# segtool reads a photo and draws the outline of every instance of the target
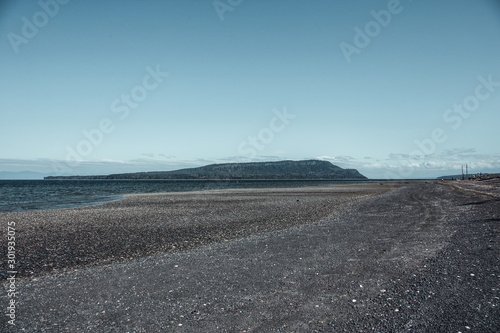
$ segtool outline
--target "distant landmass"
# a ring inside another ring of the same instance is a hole
[[[459,175],[447,175],[438,177],[435,179],[446,180],[451,180],[462,179],[462,175],[461,174]]]
[[[22,180],[43,179],[45,179],[43,178],[49,174],[46,173],[42,173],[29,171],[11,172],[4,171],[0,171],[0,179],[5,180],[3,179]]]
[[[117,180],[122,179],[171,179],[224,180],[252,179],[275,180],[362,180],[367,178],[354,169],[344,169],[334,165],[328,161],[314,160],[307,160],[303,161],[289,161],[267,162],[241,163],[214,164],[201,167],[184,169],[173,171],[163,171],[131,173],[105,175],[87,176],[48,176],[43,179],[113,179]]]
[[[468,178],[472,178],[480,180],[485,180],[489,179],[498,178],[500,177],[500,173],[482,173],[478,174],[467,174]],[[457,175],[449,175],[437,177],[437,179],[444,180],[461,180],[463,175],[459,174]],[[466,176],[465,174],[464,177]]]

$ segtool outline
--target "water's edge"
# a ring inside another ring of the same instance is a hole
[[[124,199],[126,194],[186,192],[221,189],[268,188],[285,188],[311,186],[328,186],[344,184],[358,184],[384,182],[401,182],[401,180],[396,181],[364,180],[349,181],[343,180],[338,181],[304,180],[184,180],[0,180],[0,213],[61,209],[93,206]]]

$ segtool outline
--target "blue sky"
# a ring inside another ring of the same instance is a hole
[[[461,164],[469,163],[472,172],[500,172],[500,166],[500,5],[495,0],[310,1],[94,1],[43,0],[39,1],[6,1],[0,7],[0,143],[0,171],[32,171],[55,174],[93,174],[177,169],[214,163],[319,158],[343,167],[354,168],[371,178],[417,178],[459,173]]]

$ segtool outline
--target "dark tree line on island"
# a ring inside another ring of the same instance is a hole
[[[53,176],[45,177],[45,179],[134,179],[140,180],[145,179],[191,179],[195,180],[212,179],[218,180],[225,179],[233,180],[242,179],[285,180],[365,180],[367,178],[354,169],[344,169],[334,165],[328,161],[312,160],[307,160],[303,161],[290,161],[266,162],[213,164],[201,167],[184,169],[173,171],[160,171],[88,176]]]

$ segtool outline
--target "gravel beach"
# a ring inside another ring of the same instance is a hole
[[[18,276],[33,276],[65,270],[69,268],[120,261],[157,253],[173,253],[207,244],[220,242],[264,232],[279,230],[304,223],[320,220],[362,198],[386,192],[401,185],[360,184],[322,187],[267,189],[218,190],[176,193],[128,195],[125,200],[85,208],[0,214],[0,222],[3,226],[12,221],[17,225],[16,247],[20,264]],[[7,237],[4,233],[1,240],[5,241]]]
[[[17,229],[17,253],[22,265],[18,268],[16,326],[9,326],[5,315],[0,325],[10,331],[37,332],[267,332],[392,332],[415,331],[438,332],[500,332],[500,201],[495,196],[467,191],[436,182],[415,184],[351,185],[317,188],[253,190],[231,190],[131,196],[124,200],[94,207],[0,215],[2,225],[15,220]],[[6,248],[6,236],[3,230],[2,247]],[[5,292],[1,299],[6,308],[7,298]]]

